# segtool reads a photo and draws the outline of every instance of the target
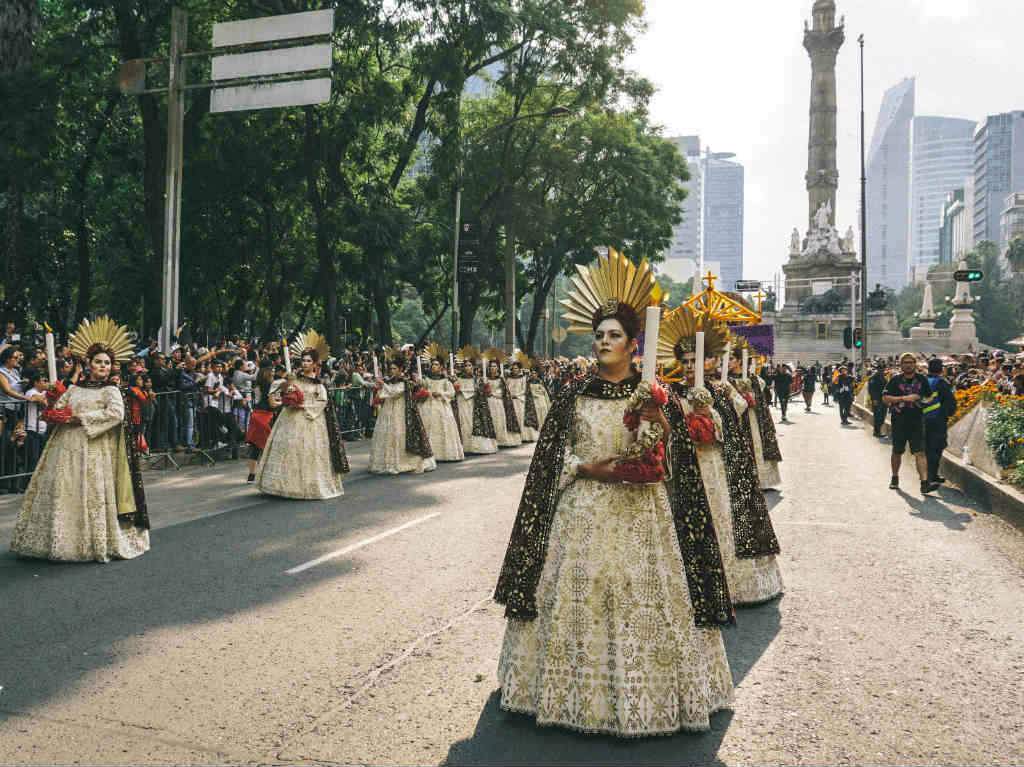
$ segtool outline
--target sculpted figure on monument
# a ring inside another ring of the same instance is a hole
[[[855,252],[855,234],[852,225],[848,227],[848,229],[842,243],[842,248],[844,253],[851,253]]]
[[[816,229],[823,230],[830,228],[831,204],[827,202],[821,205],[815,215],[815,221]]]
[[[795,226],[791,233],[790,252],[790,256],[799,256],[801,253],[801,240],[799,231]]]

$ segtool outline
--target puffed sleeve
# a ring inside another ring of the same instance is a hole
[[[79,418],[88,438],[92,439],[121,424],[124,418],[124,402],[120,392],[116,386],[107,386],[102,389],[101,407],[82,414],[75,414]]]

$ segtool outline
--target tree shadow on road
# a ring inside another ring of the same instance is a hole
[[[953,510],[937,497],[927,496],[920,498],[911,495],[900,489],[897,492],[911,509],[911,515],[926,521],[940,522],[948,529],[955,531],[964,531],[973,518],[970,513]]]
[[[452,744],[443,765],[645,765],[722,765],[717,754],[734,714],[729,709],[712,715],[710,731],[701,733],[684,732],[669,736],[629,739],[583,734],[556,727],[538,727],[532,717],[503,711],[500,707],[500,690],[496,690],[487,701],[471,737]],[[738,686],[777,634],[781,624],[779,601],[740,610],[736,626],[725,629],[723,634],[734,683]]]

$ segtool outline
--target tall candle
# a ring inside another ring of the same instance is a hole
[[[703,331],[697,331],[695,334],[695,388],[704,388],[704,369],[705,347],[705,335]]]
[[[657,305],[646,308],[646,319],[644,337],[644,348],[642,366],[642,380],[651,383],[655,381],[658,339],[660,331],[660,319],[661,309]]]
[[[449,357],[450,369],[450,375],[454,377],[455,375],[455,360],[454,353],[450,353]]]
[[[749,349],[745,347],[742,351],[742,379],[749,379],[749,373],[748,369],[749,363]]]
[[[731,343],[727,344],[722,357],[721,374],[721,380],[724,382],[728,380],[729,362],[731,354]]]
[[[416,357],[417,376],[422,380],[423,376],[422,369],[422,362],[421,358],[418,354]]]
[[[372,354],[373,362],[373,366],[374,378],[378,380],[381,379],[381,376],[378,359],[376,354]]]
[[[54,335],[47,325],[47,331],[45,335],[45,343],[49,380],[51,384],[55,383],[57,379],[57,372]]]
[[[282,338],[282,349],[284,356],[286,372],[290,375],[292,372],[292,367],[290,355],[286,338]]]
[[[505,373],[504,368],[503,361],[499,363],[499,373],[501,378],[504,378]]]

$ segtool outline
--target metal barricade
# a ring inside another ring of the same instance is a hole
[[[335,406],[341,426],[342,436],[347,439],[359,439],[371,436],[374,417],[372,411],[372,391],[364,387],[333,387],[329,389],[329,394]]]
[[[47,434],[40,434],[35,425],[46,426],[37,419],[43,408],[39,404],[5,398],[0,404],[0,493],[19,493],[25,490],[44,447]]]

